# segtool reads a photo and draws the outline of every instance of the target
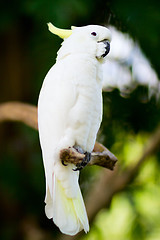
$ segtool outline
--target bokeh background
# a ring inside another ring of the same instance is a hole
[[[160,1],[156,0],[129,1],[123,0],[77,0],[31,0],[7,0],[1,1],[0,14],[1,18],[0,25],[0,102],[16,101],[25,102],[36,106],[38,97],[42,82],[47,72],[55,62],[56,54],[62,40],[51,34],[47,29],[46,23],[50,21],[57,26],[63,28],[70,28],[71,25],[80,26],[91,24],[98,24],[112,27],[129,37],[140,50],[152,70],[158,82],[160,75]],[[12,122],[2,122],[0,126],[0,239],[6,240],[15,239],[33,240],[70,239],[63,236],[52,222],[46,218],[44,211],[45,179],[37,131],[20,123]],[[132,84],[124,89],[123,93],[119,89],[119,85],[107,87],[104,92],[104,113],[102,126],[98,137],[99,141],[111,150],[119,159],[119,170],[116,175],[128,173],[128,169],[132,169],[144,153],[149,140],[149,146],[154,145],[155,135],[159,125],[160,116],[159,85],[154,85],[154,90],[150,95],[150,84],[139,84],[135,76],[134,79],[132,64],[127,57],[125,59],[117,58],[112,55],[115,64],[117,63],[132,74]],[[87,235],[76,236],[77,239],[88,240],[104,239],[121,240],[143,239],[148,240],[160,240],[160,153],[158,144],[151,155],[147,156],[145,161],[137,168],[137,172],[130,179],[129,183],[121,186],[117,192],[113,193],[110,201],[103,204],[92,218],[91,229]],[[91,191],[103,176],[104,170],[98,167],[89,167],[82,171],[80,180],[81,186],[85,199],[89,199],[93,208],[101,202],[98,195],[91,199]],[[133,67],[139,70],[144,79],[148,79],[148,71],[141,68],[138,58]],[[120,83],[123,76],[117,69],[115,77]],[[122,52],[126,50],[127,43],[118,45]],[[109,75],[106,69],[106,83]],[[112,174],[108,169],[105,174]],[[150,83],[154,81],[151,74]],[[115,187],[110,184],[111,189]],[[132,90],[128,92],[130,86]]]

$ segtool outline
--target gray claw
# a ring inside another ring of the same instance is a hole
[[[72,170],[75,171],[81,170],[87,165],[91,158],[91,153],[87,152],[83,153],[85,154],[85,156],[82,161],[82,162],[77,164],[75,169]]]
[[[69,165],[67,164],[65,164],[63,159],[62,161],[61,159],[62,164],[65,166]]]
[[[79,153],[84,154],[84,150],[78,145],[74,145],[74,147]]]
[[[74,169],[71,169],[74,171],[78,171],[79,169],[79,171],[83,169],[83,167],[78,167]]]

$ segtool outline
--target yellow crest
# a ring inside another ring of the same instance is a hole
[[[47,26],[48,24],[48,28],[50,32],[58,36],[63,39],[68,38],[72,33],[72,31],[75,27],[71,27],[72,30],[67,30],[58,28],[53,25],[52,23],[48,23]]]

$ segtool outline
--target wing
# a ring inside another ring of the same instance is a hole
[[[74,145],[74,140],[71,134],[70,125],[68,121],[68,117],[70,110],[74,105],[76,100],[77,90],[76,92],[76,87],[71,80],[73,78],[71,69],[64,63],[58,62],[52,67],[46,76],[40,92],[38,103],[38,124],[40,140],[42,151],[45,170],[45,173],[47,173],[46,179],[52,178],[53,166],[54,162],[59,160],[58,153],[59,155],[59,150],[65,147],[72,146]],[[45,182],[51,182],[51,179]]]

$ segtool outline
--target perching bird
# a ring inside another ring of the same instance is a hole
[[[55,27],[50,22],[48,25],[50,31],[55,34],[64,39],[62,45],[57,54],[56,62],[46,76],[41,89],[38,102],[38,123],[39,133],[45,171],[46,181],[45,213],[48,218],[52,218],[55,223],[63,233],[70,235],[74,235],[83,229],[87,233],[89,229],[88,219],[78,181],[79,177],[79,171],[87,164],[90,159],[90,155],[94,147],[96,136],[100,126],[102,118],[102,75],[101,64],[104,58],[108,53],[110,48],[111,34],[109,30],[105,27],[94,25],[90,25],[82,27],[74,27],[70,30],[63,30]],[[74,147],[80,152],[86,154],[82,164],[77,165],[69,164],[66,167],[61,161],[59,155],[60,151],[69,147]]]

